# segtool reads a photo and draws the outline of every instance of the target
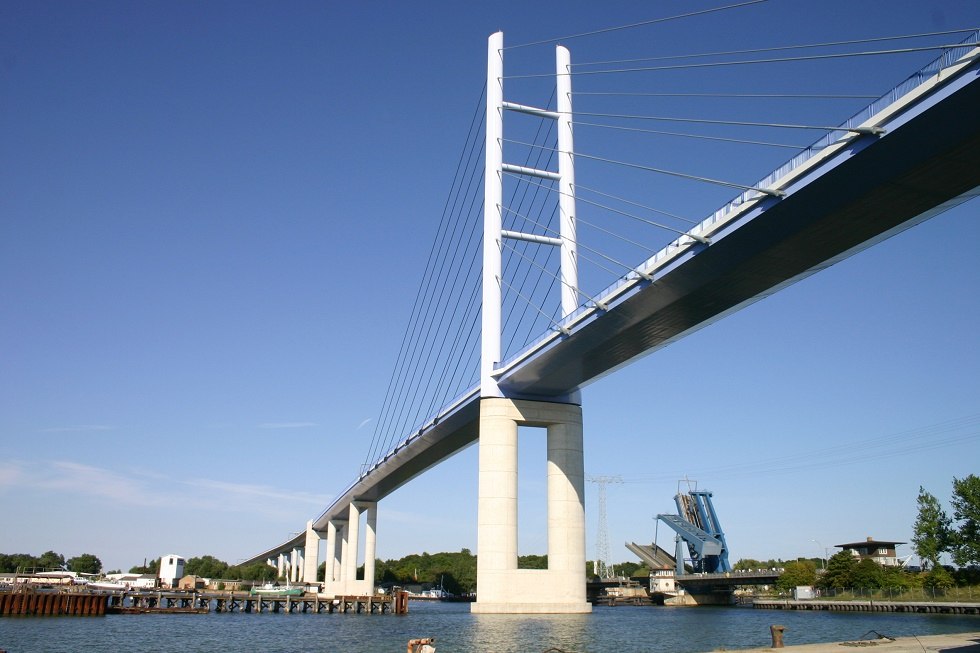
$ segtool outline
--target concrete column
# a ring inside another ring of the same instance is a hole
[[[586,559],[584,458],[581,418],[577,421],[549,425],[547,431],[548,543],[549,571],[553,572],[553,581],[559,586],[552,588],[572,602],[587,602],[584,578],[584,566]]]
[[[344,561],[346,586],[348,592],[352,592],[357,580],[357,561],[360,544],[359,538],[360,512],[356,503],[352,502],[349,508],[349,517],[347,529],[347,547]]]
[[[303,582],[313,584],[317,583],[317,570],[319,559],[319,548],[321,539],[320,532],[313,530],[313,522],[311,519],[307,524],[304,555],[303,578]]]
[[[485,399],[481,400],[479,445],[478,506],[478,599],[505,591],[506,577],[500,573],[517,569],[517,552],[518,538],[517,527],[518,451],[517,446],[518,424],[514,419],[511,401],[504,399]]]
[[[342,527],[335,521],[329,521],[327,529],[327,540],[325,556],[325,568],[324,593],[330,595],[336,595],[338,587],[341,554],[340,547],[342,536],[340,532]]]
[[[338,567],[338,580],[342,593],[346,593],[346,584],[348,580],[346,565],[350,550],[349,541],[349,523],[344,523],[340,530],[340,535],[341,539],[340,548],[341,552]]]
[[[365,567],[364,578],[359,583],[358,593],[365,595],[374,595],[374,584],[376,553],[377,502],[357,502],[358,515],[367,511],[366,526],[364,535]]]
[[[299,582],[304,566],[304,550],[299,547],[295,547],[292,552],[291,582]]]
[[[483,397],[480,408],[477,602],[470,609],[475,613],[591,613],[591,605],[586,601],[585,582],[584,461],[582,451],[582,410],[578,405]],[[517,570],[517,433],[520,425],[548,428],[548,500],[549,568],[545,570]]]

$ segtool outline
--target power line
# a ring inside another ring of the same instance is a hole
[[[723,120],[679,117],[629,114],[614,114],[590,112],[576,112],[575,116],[585,116],[611,118],[627,120],[635,120],[705,124],[731,126],[740,126],[785,129],[816,130],[821,131],[849,131],[859,133],[880,133],[881,129],[838,126],[815,125],[784,123],[768,123],[748,121]]]
[[[753,140],[747,139],[739,139],[699,134],[683,133],[660,130],[655,130],[632,127],[594,123],[579,121],[573,121],[574,125],[651,134],[679,137],[703,140],[708,140],[740,144],[757,145],[798,150],[802,150],[804,146]]]
[[[768,0],[750,0],[740,3],[661,18],[648,20],[630,24],[606,28],[570,35],[505,47],[506,50],[564,41],[629,29],[666,22],[738,8],[761,3]]]
[[[684,97],[707,98],[736,98],[759,99],[860,99],[877,99],[879,95],[829,94],[797,94],[775,93],[732,93],[710,92],[693,93],[671,92],[628,92],[606,91],[584,91],[582,92],[573,92],[573,96],[606,96],[629,97]]]
[[[572,67],[615,64],[673,60],[704,57],[727,56],[780,51],[842,46],[886,41],[901,40],[965,33],[975,31],[976,27],[963,29],[905,35],[878,37],[840,41],[759,48],[674,55],[667,55],[651,57],[602,61],[573,63]]]
[[[696,470],[698,476],[718,478],[727,477],[754,476],[760,473],[772,474],[796,472],[852,464],[863,464],[868,462],[911,455],[924,451],[953,446],[980,439],[980,414],[971,414],[934,424],[870,438],[862,437],[851,437],[846,442],[829,447],[810,449],[803,453],[767,458]],[[623,483],[643,483],[660,482],[674,478],[677,472],[666,471],[662,474],[625,477]]]
[[[909,48],[843,53],[832,53],[817,55],[808,55],[792,57],[781,57],[765,59],[753,59],[717,62],[710,62],[626,68],[603,70],[593,70],[573,71],[567,74],[575,76],[592,75],[617,74],[723,67],[809,61],[902,54],[940,50],[952,50],[980,45],[980,41],[947,44]],[[525,79],[547,77],[553,76],[553,73],[532,73],[520,75],[505,76],[505,79]]]

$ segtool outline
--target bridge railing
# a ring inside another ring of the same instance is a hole
[[[912,91],[933,79],[942,71],[957,63],[972,50],[976,49],[976,44],[980,38],[980,29],[961,40],[962,46],[945,50],[941,55],[911,75],[902,82],[841,124],[839,129],[829,132],[798,154],[768,175],[756,185],[760,188],[767,188],[805,164],[814,157],[819,155],[827,148],[853,132],[848,130],[862,125],[889,106]],[[734,209],[751,200],[758,198],[758,192],[746,191],[718,210],[695,228],[697,230],[725,217]]]

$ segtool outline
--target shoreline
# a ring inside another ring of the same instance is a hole
[[[884,653],[926,653],[930,652],[951,653],[980,653],[980,631],[973,632],[899,637],[894,640],[880,639],[794,645],[790,644],[781,649],[766,647],[741,650],[748,652],[770,652],[785,651],[789,653],[840,653],[856,650],[871,650]],[[791,632],[786,634],[791,637]]]

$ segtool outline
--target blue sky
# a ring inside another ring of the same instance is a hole
[[[365,456],[406,320],[485,75],[486,37],[500,28],[511,45],[673,15],[723,3],[666,1],[657,3],[443,3],[21,2],[0,6],[0,469],[0,552],[98,554],[108,568],[127,568],[160,554],[214,555],[233,564],[297,532],[352,480]],[[980,348],[978,344],[980,207],[975,201],[931,220],[693,335],[585,389],[586,473],[622,476],[628,482],[608,488],[609,539],[614,560],[632,559],[621,542],[653,539],[655,513],[671,510],[678,479],[688,476],[712,491],[735,559],[820,555],[820,548],[867,537],[908,541],[920,484],[946,501],[952,478],[980,472]],[[596,38],[566,39],[575,61],[713,51],[927,32],[980,25],[976,2],[771,2]],[[471,448],[400,490],[380,505],[379,557],[476,547],[476,449]],[[776,70],[758,77],[781,92],[843,87],[881,94],[931,57],[919,53],[832,69]],[[537,478],[522,476],[522,553],[544,551]],[[701,218],[733,195],[713,189],[662,197],[670,208]],[[508,53],[508,71],[548,71],[553,65],[552,44]],[[726,154],[715,163],[750,169],[753,183],[789,154]],[[673,140],[659,151],[678,167],[699,165],[691,149]],[[743,83],[721,68],[692,87]],[[589,552],[595,540],[595,487],[589,487]],[[838,124],[860,103],[826,110]],[[694,106],[668,105],[659,111],[695,111]],[[542,455],[532,440],[526,458]]]

